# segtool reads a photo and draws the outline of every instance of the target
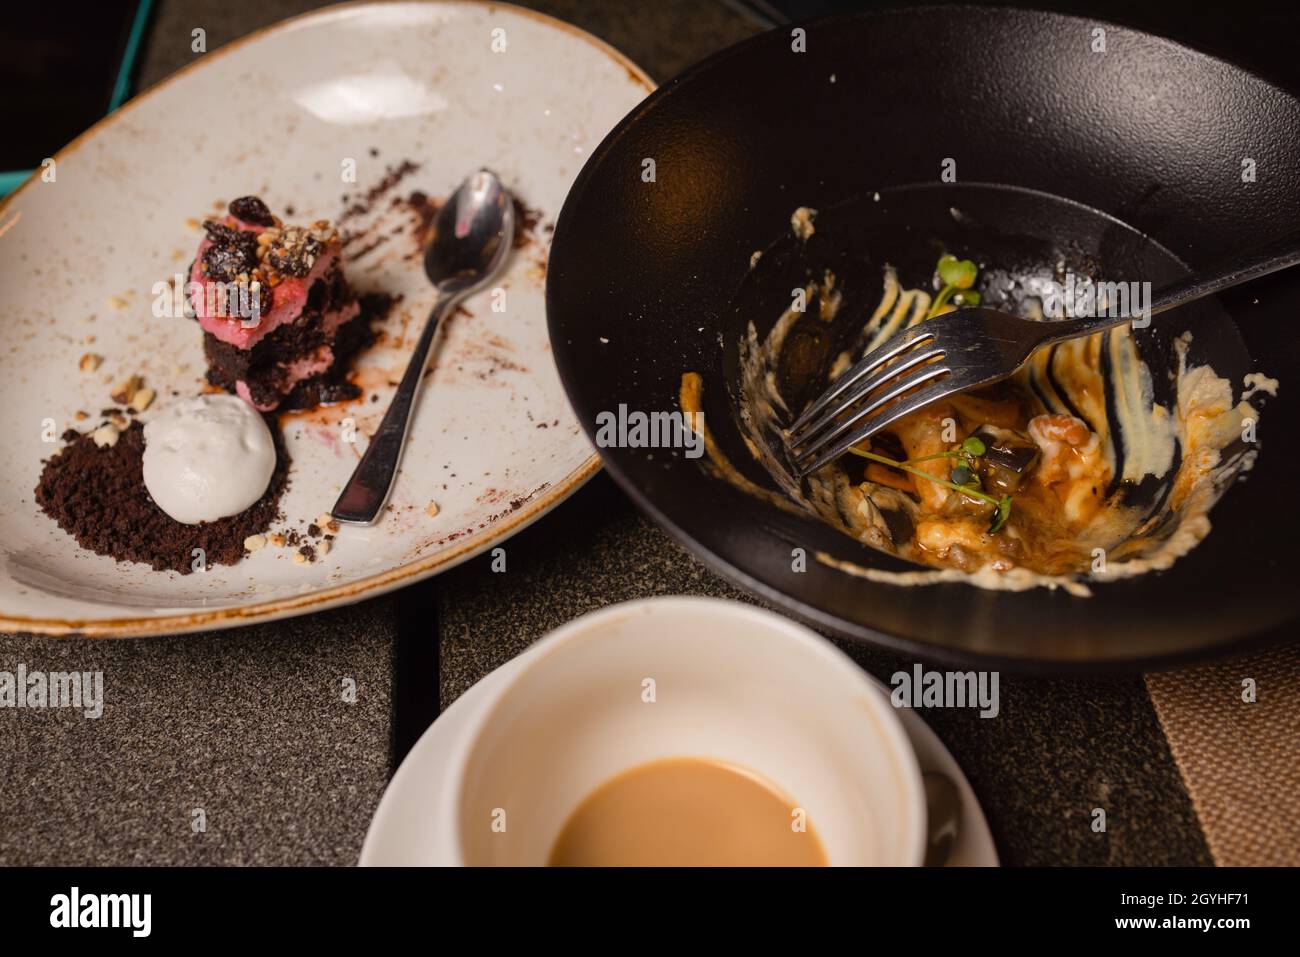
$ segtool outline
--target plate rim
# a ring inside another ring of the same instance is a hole
[[[421,559],[412,560],[350,583],[321,588],[297,596],[166,615],[87,619],[17,616],[0,611],[0,631],[60,637],[128,638],[232,628],[319,611],[378,596],[425,579],[473,557],[519,531],[568,498],[601,469],[602,460],[594,449],[586,460],[543,494],[494,528],[480,540]],[[459,6],[489,10],[503,9],[571,35],[588,44],[626,70],[629,77],[642,86],[648,97],[658,86],[648,73],[618,49],[583,29],[545,13],[504,2],[484,0],[349,0],[282,19],[245,34],[176,70],[95,123],[51,155],[56,162],[75,152],[93,137],[178,78],[232,52],[252,40],[295,29],[312,20],[328,20],[368,8],[407,6],[436,7]],[[37,177],[31,176],[0,202],[0,220]]]

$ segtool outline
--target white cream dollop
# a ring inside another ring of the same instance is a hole
[[[155,503],[174,520],[191,525],[235,515],[252,506],[266,491],[277,463],[273,438],[262,416],[239,397],[221,394],[196,396],[171,403],[144,426],[143,479]]]

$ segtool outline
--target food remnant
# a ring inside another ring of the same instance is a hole
[[[791,216],[791,227],[795,236],[802,241],[806,241],[812,237],[815,231],[813,221],[817,213],[815,209],[807,207],[798,207]]]
[[[1259,416],[1248,400],[1257,393],[1276,394],[1277,382],[1257,372],[1247,376],[1242,398],[1234,402],[1230,384],[1207,366],[1187,366],[1188,333],[1176,341],[1175,401],[1168,407],[1154,401],[1151,376],[1127,325],[1040,351],[1011,379],[940,400],[909,414],[802,481],[794,477],[785,449],[785,430],[798,413],[781,393],[780,358],[784,343],[804,314],[787,309],[761,341],[752,321],[740,343],[739,424],[746,447],[779,488],[774,492],[741,474],[706,434],[707,468],[715,475],[780,507],[812,513],[855,540],[939,571],[902,573],[862,568],[821,555],[821,560],[869,578],[907,584],[961,580],[984,587],[1016,590],[1043,585],[1088,594],[1080,578],[1116,579],[1167,567],[1202,540],[1209,530],[1208,511],[1234,477],[1250,467],[1257,452],[1239,442],[1244,422]],[[903,288],[894,269],[886,266],[882,294],[851,351],[834,358],[828,376],[833,382],[858,359],[909,326],[980,301],[977,264],[944,254],[932,277],[934,292]],[[683,412],[701,409],[703,382],[696,373],[685,373],[680,398]],[[839,292],[829,271],[804,289],[807,301],[831,302]],[[1168,490],[1144,507],[1131,502],[1132,488],[1154,478]]]

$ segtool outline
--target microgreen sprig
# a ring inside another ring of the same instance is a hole
[[[899,461],[851,446],[849,451],[861,457],[917,476],[938,485],[993,505],[996,509],[988,531],[990,535],[999,532],[1011,515],[1012,497],[1008,494],[997,497],[984,491],[978,478],[977,459],[987,453],[986,445],[979,437],[971,435],[956,448],[904,461]],[[937,262],[937,272],[942,285],[925,318],[933,318],[951,302],[958,306],[978,306],[981,300],[981,294],[973,288],[978,278],[978,267],[972,260],[960,260],[950,254],[944,254]],[[947,480],[937,478],[917,468],[916,464],[942,458],[952,459],[954,463]]]
[[[925,319],[936,317],[952,298],[955,305],[964,306],[978,306],[981,300],[980,293],[973,288],[978,276],[978,268],[972,260],[959,260],[951,254],[945,254],[938,261],[937,270],[942,287],[933,301]]]
[[[976,476],[974,459],[988,451],[983,442],[977,436],[969,436],[958,448],[901,462],[872,452],[850,447],[849,451],[856,455],[878,463],[910,473],[938,485],[986,502],[995,506],[996,510],[988,532],[993,535],[1005,525],[1011,514],[1012,499],[1010,495],[995,496],[983,491]],[[950,458],[958,462],[950,474],[951,481],[936,478],[914,466],[919,463],[941,458]],[[961,482],[954,480],[959,472],[965,472],[966,482]]]

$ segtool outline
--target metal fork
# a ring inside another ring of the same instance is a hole
[[[802,478],[903,417],[945,397],[1004,379],[1017,371],[1037,349],[1058,342],[1092,334],[1130,322],[1132,315],[1052,320],[1031,320],[990,308],[965,308],[919,323],[893,337],[854,364],[793,422],[785,439],[796,474]],[[1169,287],[1154,297],[1149,310],[1153,316],[1248,281],[1300,263],[1300,233]]]

